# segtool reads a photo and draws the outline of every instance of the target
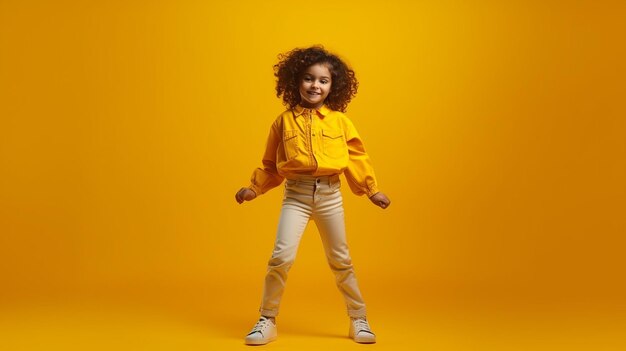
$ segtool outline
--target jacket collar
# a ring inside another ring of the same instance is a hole
[[[307,110],[313,112],[311,111],[316,111],[320,117],[324,117],[332,110],[325,105],[323,105],[319,108],[315,110],[316,109],[311,109],[305,108],[300,105],[297,105],[293,110],[294,116],[297,117],[305,113],[306,111]]]

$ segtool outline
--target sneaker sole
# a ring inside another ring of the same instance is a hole
[[[376,340],[366,339],[360,339],[356,338],[353,340],[357,343],[364,344],[372,344],[376,343]]]
[[[267,340],[246,340],[245,343],[247,345],[264,345],[277,339],[277,337],[272,337]]]
[[[376,337],[355,337],[353,332],[350,329],[349,336],[349,337],[355,341],[356,343],[367,344],[371,344],[376,343]]]

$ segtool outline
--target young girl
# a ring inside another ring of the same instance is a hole
[[[304,49],[295,49],[279,56],[280,62],[274,66],[277,96],[282,98],[288,109],[279,116],[271,126],[261,167],[254,170],[249,187],[241,188],[235,195],[237,203],[251,200],[286,181],[275,245],[268,267],[260,309],[261,317],[245,339],[247,345],[260,345],[275,340],[277,336],[275,317],[277,316],[288,272],[294,261],[301,237],[309,220],[313,218],[320,233],[328,262],[336,277],[336,283],[346,302],[348,314],[351,318],[349,336],[359,343],[375,343],[375,335],[371,330],[366,317],[366,308],[355,276],[346,238],[339,174],[343,173],[353,193],[367,196],[376,205],[384,209],[390,205],[390,200],[379,191],[372,166],[361,139],[351,121],[344,115],[347,105],[356,93],[358,84],[353,71],[335,55],[328,52],[321,47],[316,46]]]

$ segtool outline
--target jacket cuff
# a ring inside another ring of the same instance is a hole
[[[369,198],[373,196],[374,195],[379,192],[378,187],[375,185],[370,185],[372,186],[368,186],[366,193],[368,197]]]

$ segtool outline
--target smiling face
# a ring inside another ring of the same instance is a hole
[[[321,63],[315,64],[308,67],[303,74],[300,82],[299,89],[301,100],[300,105],[306,108],[318,108],[322,106],[330,91],[332,82],[331,78],[331,74],[327,64]]]

